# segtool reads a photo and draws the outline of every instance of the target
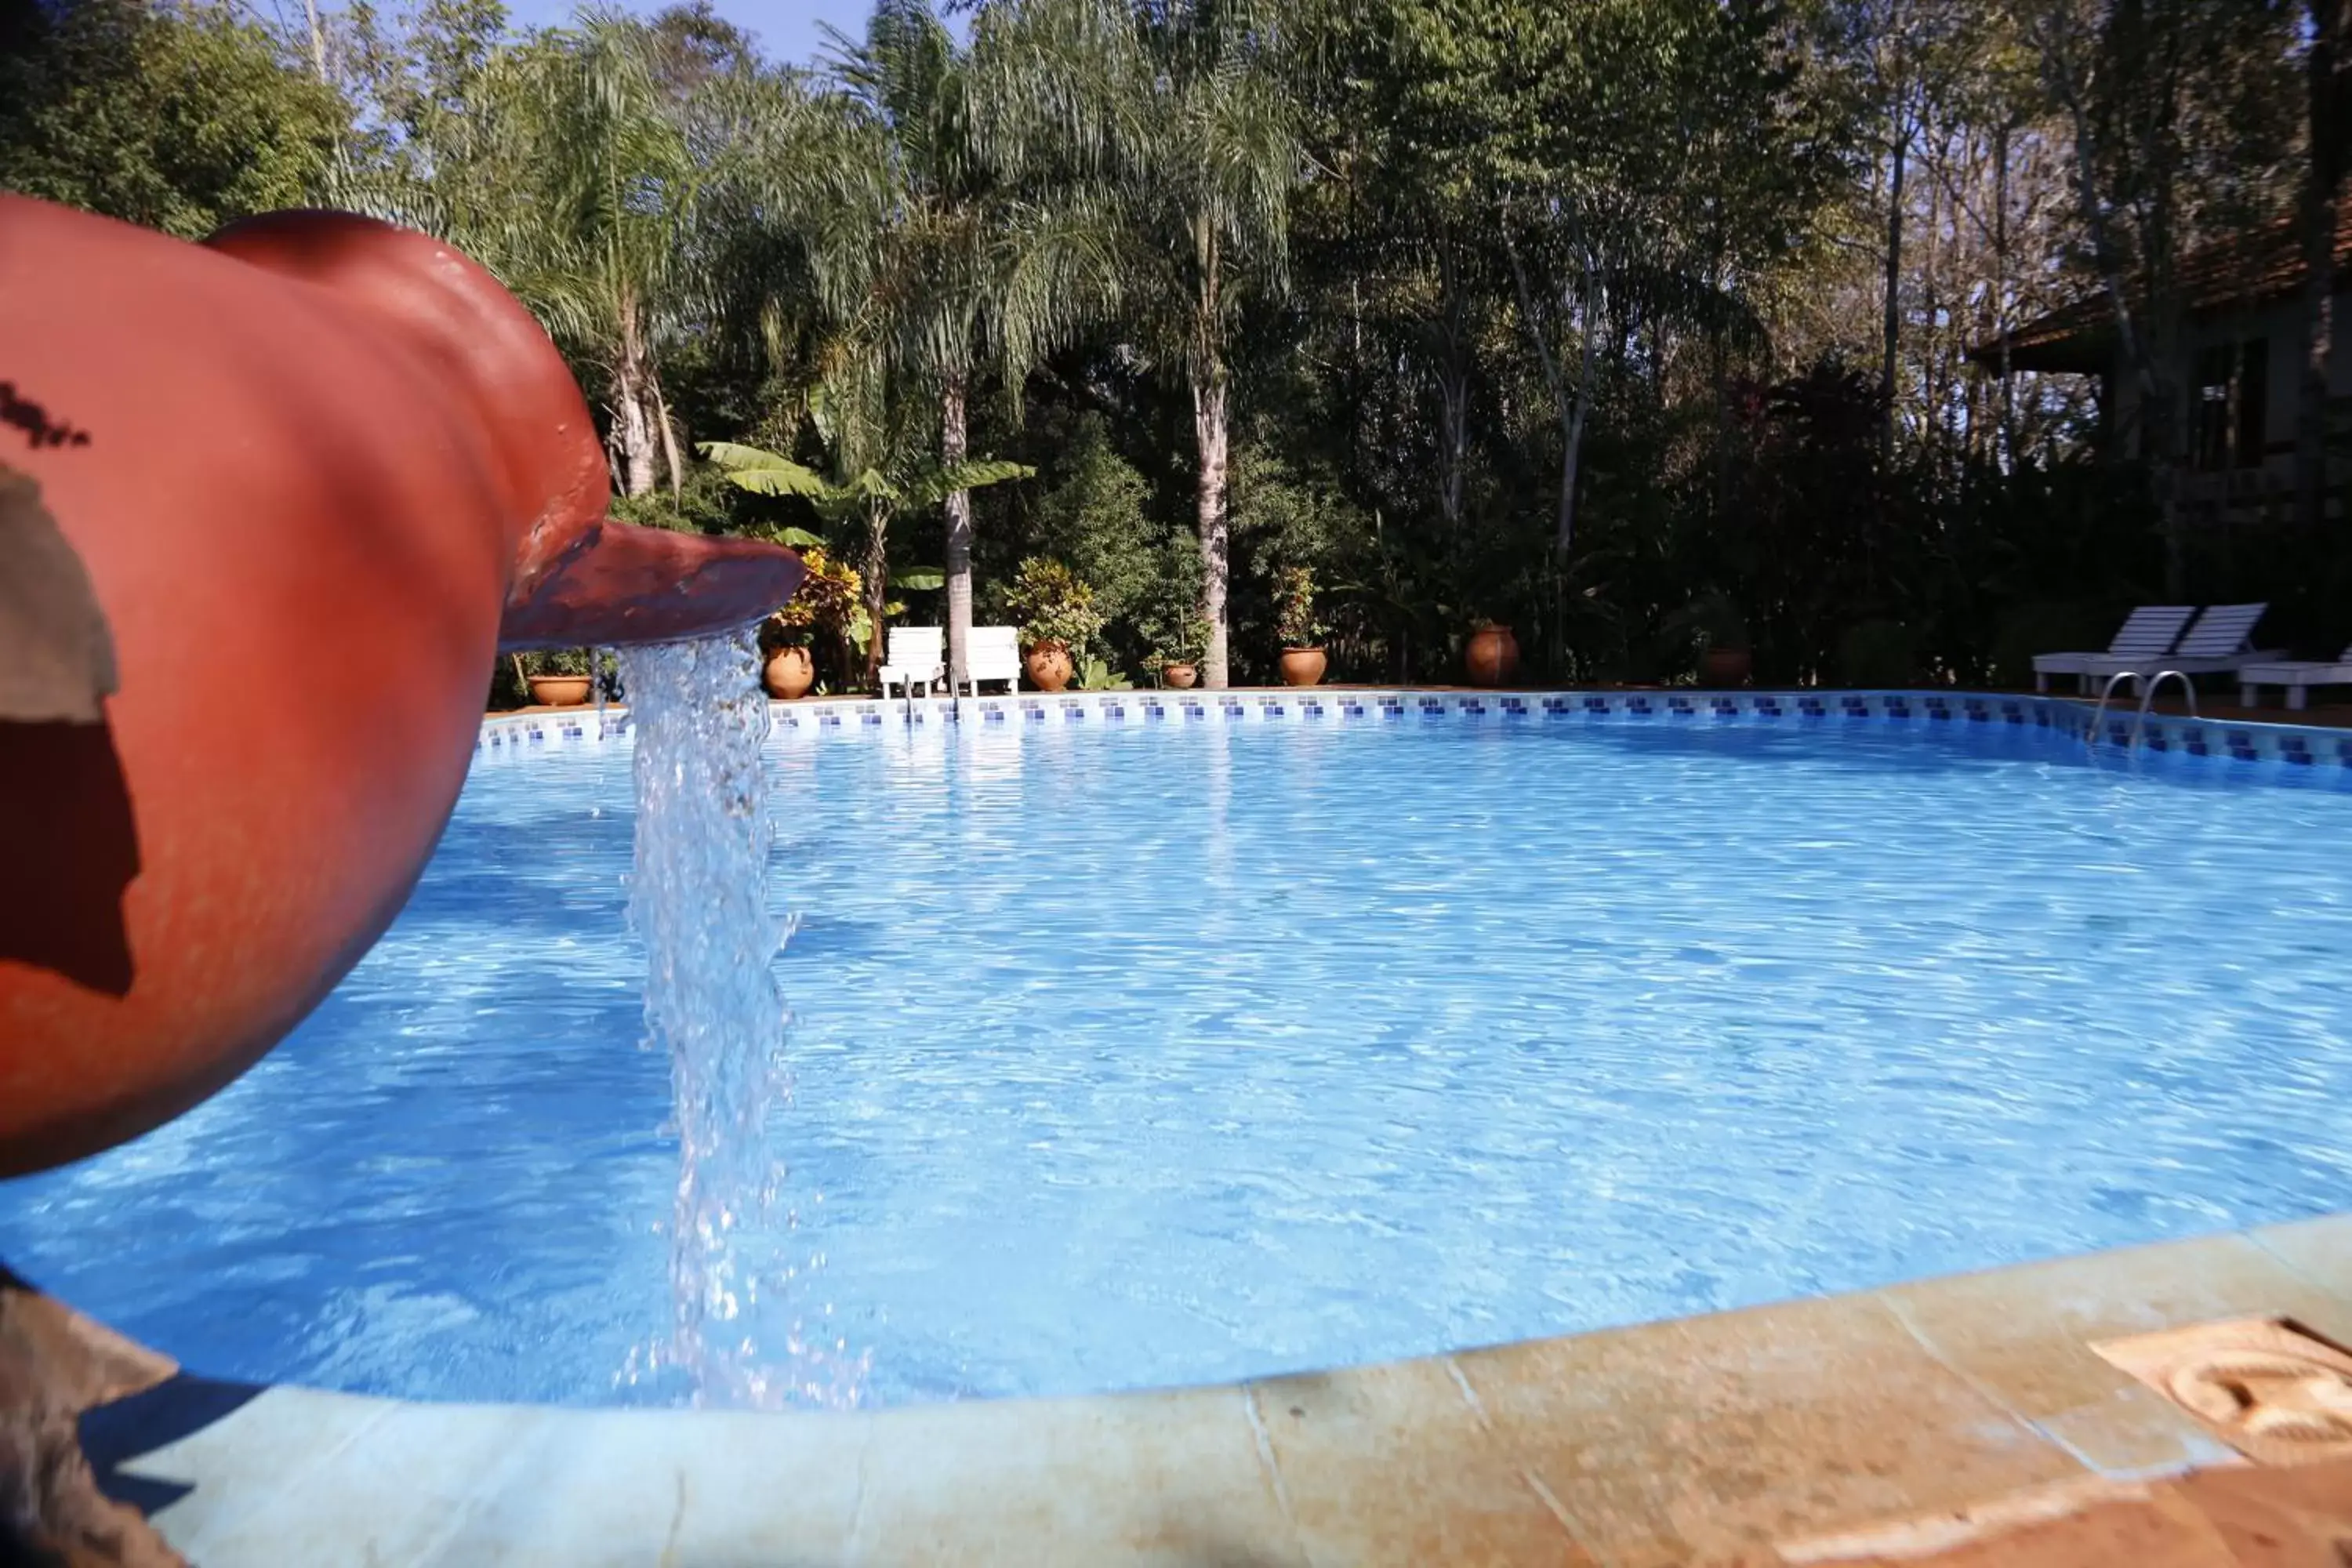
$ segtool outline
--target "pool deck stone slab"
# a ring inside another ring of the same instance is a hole
[[[1881,1301],[1867,1294],[1828,1298],[1513,1346],[1455,1357],[1485,1411],[1606,1562],[1622,1568],[1654,1568],[1765,1551],[1788,1533],[1860,1524],[1898,1510],[1954,1505],[2063,1478],[2077,1468],[2070,1457],[1940,1363]]]
[[[2132,1248],[1893,1288],[1883,1294],[1937,1353],[2025,1419],[2037,1421],[2113,1404],[2139,1384],[2089,1349],[2090,1342],[2182,1325],[2255,1315],[2293,1316],[2332,1339],[2352,1331],[2352,1302],[2313,1283],[2245,1235],[2221,1235],[2152,1247]]]
[[[982,1401],[867,1412],[761,1414],[423,1405],[276,1387],[115,1468],[153,1498],[157,1528],[203,1568],[653,1565],[1167,1565],[1171,1568],[1324,1568],[1444,1563],[1623,1568],[1833,1562],[2339,1567],[2352,1560],[2352,1466],[2252,1466],[2086,1348],[2089,1340],[2250,1314],[2292,1317],[2331,1337],[2352,1326],[2352,1215],[1598,1332],[1229,1385],[1073,1399]]]

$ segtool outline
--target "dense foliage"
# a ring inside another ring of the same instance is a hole
[[[0,0],[0,184],[188,235],[268,205],[328,200],[431,228],[483,258],[543,317],[598,405],[624,515],[668,526],[821,539],[848,571],[860,651],[838,679],[869,671],[888,615],[950,626],[955,660],[971,616],[1042,605],[1045,560],[1092,592],[1081,637],[1108,671],[1198,660],[1207,681],[1265,679],[1305,615],[1342,679],[1452,679],[1475,625],[1512,625],[1536,679],[1681,679],[1710,645],[1750,647],[1762,681],[2014,680],[2033,648],[2104,638],[2122,608],[2148,597],[2269,597],[2283,638],[2330,653],[2352,629],[2352,548],[2305,510],[2228,528],[2194,523],[2176,485],[2187,436],[2153,415],[2132,442],[2105,426],[2091,377],[2000,374],[1968,352],[2062,301],[2096,291],[2127,307],[2121,373],[2172,407],[2183,258],[2203,242],[2334,199],[2347,127],[2329,108],[2345,6],[2233,0],[975,0],[949,16],[894,0],[813,66],[778,64],[704,4],[518,34],[494,0],[427,0],[394,20],[358,3],[288,38],[205,0]]]

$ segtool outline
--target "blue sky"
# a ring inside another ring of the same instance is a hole
[[[871,0],[714,0],[714,11],[757,37],[764,55],[778,61],[805,61],[816,54],[822,45],[819,23],[827,23],[854,37],[862,34]],[[577,0],[507,0],[513,21],[520,26],[555,25],[570,18]],[[647,15],[661,8],[660,0],[625,0],[629,10]]]

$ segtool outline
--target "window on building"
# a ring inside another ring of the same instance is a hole
[[[2267,441],[2268,339],[2253,339],[2242,345],[2236,395],[2235,467],[2260,467],[2264,460]]]
[[[2254,339],[2243,342],[2216,345],[2200,353],[2192,397],[2192,461],[2199,469],[2217,471],[2235,468],[2259,467],[2263,460],[2267,432],[2267,339]]]

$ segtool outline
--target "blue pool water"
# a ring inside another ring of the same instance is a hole
[[[1234,1377],[1609,1325],[2352,1207],[2352,795],[2212,762],[2100,766],[2046,732],[1452,721],[792,735],[770,742],[778,834],[769,902],[803,923],[779,961],[795,1095],[771,1125],[801,1226],[776,1244],[780,1285],[761,1310],[800,1317],[840,1396],[878,1402],[1097,1390]],[[624,924],[633,817],[626,749],[613,745],[478,764],[438,857],[393,932],[296,1037],[217,1100],[132,1146],[0,1189],[0,1258],[202,1372],[414,1395],[607,1403],[667,1396],[619,1376],[668,1321],[666,1221],[677,1176],[666,1060],[640,1048],[643,955]]]

